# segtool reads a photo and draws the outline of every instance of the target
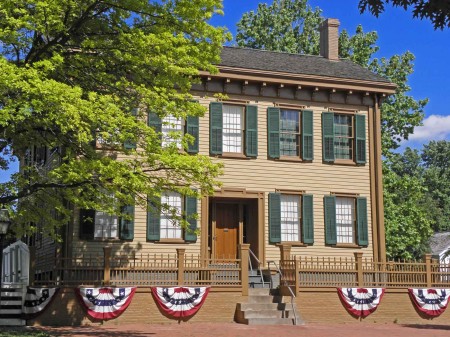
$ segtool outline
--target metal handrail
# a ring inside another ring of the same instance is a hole
[[[282,280],[284,283],[284,285],[286,285],[291,295],[291,303],[292,309],[294,316],[294,324],[297,325],[297,316],[296,311],[294,305],[294,298],[296,297],[294,293],[284,277],[280,269],[275,261],[267,261],[268,265],[269,272],[271,275],[271,271],[270,264],[272,263],[274,264],[276,269],[280,276],[280,285]],[[272,279],[271,277],[271,288],[273,288],[273,284]]]
[[[253,269],[250,255],[257,261],[258,265],[258,269],[260,274],[262,285],[264,288],[264,279],[261,268],[261,263],[254,253],[253,253],[251,249],[249,249],[249,254],[250,252],[249,258],[249,262],[250,270],[253,271]]]

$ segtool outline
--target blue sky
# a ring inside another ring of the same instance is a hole
[[[362,24],[364,31],[376,31],[378,35],[377,45],[381,48],[375,57],[389,57],[409,51],[416,55],[415,66],[415,73],[411,75],[409,83],[412,88],[410,94],[416,99],[430,98],[425,110],[424,126],[417,128],[409,141],[402,144],[406,146],[419,147],[431,140],[450,139],[450,115],[449,111],[450,69],[449,63],[450,53],[450,29],[435,31],[431,23],[425,20],[414,19],[411,13],[388,5],[385,12],[378,19],[369,13],[360,14],[358,8],[358,0],[309,0],[310,5],[314,8],[319,6],[323,11],[323,16],[327,18],[338,18],[341,24],[340,30],[345,29],[353,35],[358,24]],[[236,24],[245,12],[257,9],[258,3],[263,2],[272,3],[272,1],[250,0],[243,1],[235,0],[223,0],[225,16],[221,17],[216,17],[212,20],[212,24],[227,27],[234,37],[236,30]]]

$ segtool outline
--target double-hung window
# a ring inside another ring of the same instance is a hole
[[[258,143],[257,130],[257,106],[251,105],[242,105],[228,104],[220,102],[212,102],[210,105],[210,155],[240,155],[248,157],[257,157],[258,151],[257,147]]]
[[[309,244],[313,244],[314,240],[313,202],[313,196],[305,194],[290,192],[283,192],[269,193],[269,240],[271,243],[290,242]]]
[[[332,245],[341,245],[356,244],[362,246],[368,246],[368,240],[367,205],[367,199],[363,197],[358,197],[333,195],[331,196],[325,196],[324,200],[326,239],[326,243]]]
[[[183,240],[187,242],[195,242],[197,238],[195,231],[197,228],[197,220],[195,216],[197,213],[197,200],[195,197],[183,196],[177,192],[169,191],[161,193],[161,199],[157,202],[149,200],[147,218],[147,241],[160,241]],[[181,217],[185,218],[189,225],[189,230],[185,230],[181,227],[180,222]]]
[[[354,162],[358,164],[365,164],[366,160],[366,143],[365,116],[361,114],[335,113],[333,112],[323,112],[322,117],[323,154],[323,160],[326,162]]]
[[[121,210],[122,218],[116,215],[108,214],[107,212],[89,209],[81,209],[79,213],[80,221],[80,238],[88,240],[106,240],[110,239],[133,240],[134,236],[134,205],[122,206]]]
[[[293,159],[297,158],[307,161],[313,160],[313,112],[309,110],[288,109],[276,107],[269,107],[267,111],[268,139],[268,157],[275,159]]]
[[[175,143],[178,149],[182,149],[182,141],[183,135],[188,134],[194,138],[194,141],[188,144],[186,151],[193,154],[198,153],[199,149],[199,144],[198,140],[199,136],[199,120],[198,116],[188,116],[185,121],[170,115],[161,119],[157,114],[152,112],[148,114],[148,126],[152,127],[161,137],[161,147],[167,147],[171,144]]]

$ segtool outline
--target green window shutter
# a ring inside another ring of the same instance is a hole
[[[336,216],[336,198],[333,196],[324,196],[324,209],[325,231],[325,244],[337,244],[337,239]]]
[[[357,201],[357,240],[358,240],[357,244],[361,246],[366,246],[369,244],[368,231],[368,225],[367,202],[367,198],[363,197],[358,197],[356,201]]]
[[[267,110],[267,114],[268,136],[268,156],[275,159],[280,157],[280,136],[279,132],[280,126],[280,108],[270,107]]]
[[[303,195],[302,198],[302,242],[306,244],[314,244],[314,231],[313,208],[313,195]]]
[[[196,235],[195,231],[197,228],[197,219],[193,217],[197,214],[197,198],[189,196],[185,196],[185,211],[186,219],[189,224],[189,229],[188,231],[184,231],[184,237],[185,241],[190,242],[196,242],[197,238],[197,233]]]
[[[257,119],[258,107],[253,105],[247,105],[246,108],[245,119],[246,117],[245,126],[245,155],[249,157],[257,157],[258,153],[258,134]]]
[[[81,209],[79,213],[80,221],[80,228],[79,232],[80,236],[80,239],[86,240],[90,240],[94,239],[95,217],[95,210],[87,209]]]
[[[211,102],[210,105],[210,154],[217,155],[222,155],[223,135],[223,107],[222,103],[218,102]]]
[[[309,110],[303,110],[302,113],[302,129],[301,133],[302,141],[302,160],[314,160],[313,149],[313,111]]]
[[[322,143],[323,149],[323,160],[326,162],[335,162],[334,145],[334,113],[330,112],[322,112],[322,129],[323,145]]]
[[[156,131],[154,132],[160,133],[162,130],[162,122],[161,118],[155,113],[151,112],[148,115],[148,126],[153,127],[153,129]]]
[[[355,144],[356,150],[356,163],[359,164],[365,164],[366,162],[366,138],[365,121],[365,117],[366,116],[357,114],[356,116],[355,114],[355,136],[356,146]]]
[[[134,238],[134,217],[135,209],[134,205],[127,205],[122,208],[122,213],[125,214],[132,216],[132,219],[128,219],[120,218],[120,224],[119,231],[120,239],[123,240],[133,240]]]
[[[127,149],[136,149],[136,142],[132,140],[125,140],[124,144],[124,148]],[[137,116],[138,109],[136,108],[135,108],[131,110],[131,115],[135,117]]]
[[[147,240],[150,241],[159,241],[160,239],[160,209],[155,204],[150,201],[148,201],[147,222]]]
[[[281,193],[269,193],[269,243],[277,243],[281,242]]]
[[[186,121],[186,133],[189,134],[194,137],[194,142],[188,144],[187,152],[190,153],[194,154],[199,152],[199,117],[197,116],[187,116]]]

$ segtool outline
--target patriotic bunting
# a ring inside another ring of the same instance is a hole
[[[152,293],[157,303],[159,304],[160,308],[170,316],[176,318],[188,317],[194,315],[199,310],[206,298],[209,292],[209,287],[174,287],[170,288],[158,287],[152,287]]]
[[[408,290],[413,301],[416,305],[419,310],[429,316],[435,317],[440,315],[444,312],[447,307],[450,295],[450,289],[423,289],[409,288]]]
[[[384,288],[337,288],[340,297],[348,311],[353,314],[359,317],[365,317],[375,311],[381,300],[384,294]]]
[[[58,288],[36,288],[28,287],[27,292],[25,296],[24,303],[22,307],[22,311],[24,315],[28,318],[35,317],[42,313],[47,306],[52,300],[54,296],[58,291]]]
[[[75,288],[75,291],[82,305],[86,310],[89,316],[95,319],[105,320],[115,318],[125,311],[132,299],[137,287],[119,288],[104,287],[102,288]]]

